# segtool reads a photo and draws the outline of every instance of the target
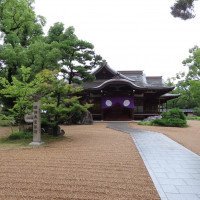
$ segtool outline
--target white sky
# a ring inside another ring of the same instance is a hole
[[[196,45],[200,46],[200,2],[198,1],[195,6],[196,18],[186,21],[172,17],[170,13],[170,8],[176,0],[88,0],[35,0],[35,13],[44,16],[47,20],[47,24],[45,28],[46,33],[55,22],[60,22],[64,23],[66,28],[70,26],[75,26],[75,33],[79,38],[92,43],[95,47],[96,53],[101,55],[108,63],[110,67],[116,70],[144,70],[145,74],[150,76],[155,75],[162,76],[165,78],[174,76],[180,71],[188,69],[182,65],[182,61],[189,56],[189,49]]]

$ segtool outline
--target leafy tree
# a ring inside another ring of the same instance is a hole
[[[20,76],[20,66],[30,66],[33,61],[29,56],[28,58],[27,51],[30,45],[36,41],[43,38],[43,32],[42,28],[45,23],[45,19],[41,16],[37,16],[34,11],[32,5],[34,2],[34,0],[1,0],[0,9],[0,32],[1,36],[0,41],[0,77],[6,77],[9,83],[12,83],[12,77],[16,75]],[[1,101],[5,107],[9,108],[13,107],[15,98],[1,97]],[[4,88],[0,84],[0,89]]]
[[[184,66],[188,67],[188,73],[184,73],[182,72],[178,73],[175,77],[170,80],[168,80],[168,84],[172,84],[175,80],[176,82],[175,87],[177,88],[171,93],[176,93],[176,94],[180,93],[181,95],[182,96],[177,99],[176,99],[169,101],[169,107],[188,108],[192,108],[200,106],[199,100],[200,98],[199,94],[200,88],[200,84],[199,86],[200,80],[200,50],[198,46],[196,46],[188,51],[190,53],[189,57],[182,62]]]
[[[35,75],[45,69],[54,70],[56,69],[59,70],[61,66],[60,67],[59,61],[61,58],[61,53],[58,47],[58,43],[57,42],[53,42],[50,44],[44,42],[44,40],[38,40],[30,45],[26,52],[26,57],[28,62],[25,63],[32,69],[32,77],[34,78]]]
[[[186,77],[189,80],[195,80],[200,81],[200,48],[197,46],[195,46],[195,47],[189,50],[190,56],[182,62],[185,67],[186,65],[189,69],[189,71]]]
[[[54,132],[57,133],[58,124],[71,118],[78,112],[85,112],[92,106],[88,104],[84,105],[80,105],[79,98],[81,98],[74,95],[82,91],[81,87],[74,87],[61,80],[58,79],[58,71],[51,71],[46,69],[37,74],[33,81],[29,81],[31,76],[31,68],[21,67],[21,75],[20,80],[13,76],[13,80],[10,84],[5,78],[0,77],[0,82],[4,87],[4,89],[0,90],[0,94],[9,97],[15,98],[14,104],[13,108],[9,109],[10,112],[20,127],[24,122],[24,115],[32,112],[33,106],[33,102],[40,100],[42,103],[42,110],[47,112],[42,117],[45,124],[54,128]]]
[[[176,0],[176,1],[172,7],[171,8],[171,13],[174,17],[178,17],[184,20],[190,19],[195,17],[194,12],[194,0]]]
[[[57,71],[50,71],[46,69],[41,72],[36,76],[43,79],[42,83],[46,83],[40,88],[49,88],[49,90],[46,95],[44,95],[41,99],[42,104],[42,108],[45,112],[46,113],[42,115],[42,119],[43,125],[53,128],[53,131],[56,135],[58,127],[58,126],[61,122],[65,122],[70,120],[74,115],[80,112],[86,112],[92,105],[87,104],[85,105],[81,105],[79,101],[80,97],[74,96],[82,90],[82,88],[80,87],[75,87],[74,88],[72,84],[68,84],[63,80],[59,80]]]
[[[102,60],[101,56],[95,54],[94,50],[94,46],[90,43],[79,39],[78,38],[74,33],[75,31],[73,27],[68,27],[65,31],[64,29],[64,25],[61,23],[55,23],[53,27],[50,27],[46,40],[49,44],[50,43],[54,41],[58,42],[60,51],[61,51],[61,57],[60,61],[61,65],[61,70],[63,77],[67,80],[69,84],[76,83],[80,84],[82,81],[89,80],[93,81],[95,77],[88,72],[88,71],[101,64]]]
[[[186,78],[186,76],[184,72],[181,72],[177,74],[176,77],[174,77],[170,79],[168,79],[168,83],[167,84],[171,86],[175,86],[175,89],[170,93],[175,94],[181,94],[181,96],[175,99],[168,101],[168,108],[179,108],[184,109],[193,108],[197,106],[198,106],[196,101],[192,93],[191,88],[191,82],[190,80]]]
[[[10,44],[14,47],[15,45],[19,45],[19,44],[24,47],[27,47],[30,43],[43,34],[42,27],[45,23],[45,21],[44,17],[40,16],[36,16],[36,15],[33,9],[32,5],[34,2],[34,0],[1,0],[0,9],[0,30],[3,35],[4,42],[8,44]]]
[[[32,112],[33,101],[34,100],[30,98],[40,90],[38,86],[38,79],[30,82],[28,82],[30,78],[30,72],[31,68],[29,68],[21,67],[21,80],[19,80],[15,77],[11,78],[14,80],[10,83],[6,78],[0,78],[0,82],[4,87],[4,89],[0,90],[0,94],[5,96],[8,97],[15,98],[14,105],[9,111],[14,118],[20,127],[24,122],[24,115],[28,113]]]
[[[10,83],[12,82],[12,75],[16,75],[17,71],[22,65],[26,65],[28,61],[26,57],[26,50],[29,45],[37,40],[42,37],[43,32],[42,27],[45,23],[45,19],[40,16],[36,16],[36,15],[33,9],[32,4],[35,0],[2,0],[0,6],[0,32],[2,36],[3,45],[0,46],[0,50],[1,72],[3,71],[3,75],[5,75]]]
[[[196,81],[192,80],[194,81],[190,81],[190,85],[191,85],[190,89],[193,97],[198,107],[200,107],[200,81]]]

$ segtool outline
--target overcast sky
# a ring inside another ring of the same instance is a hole
[[[110,67],[116,70],[144,70],[145,74],[150,76],[155,75],[162,76],[165,78],[175,76],[175,74],[187,68],[182,65],[182,61],[189,56],[189,49],[196,45],[200,46],[200,2],[198,1],[195,6],[196,18],[186,21],[179,19],[173,18],[170,13],[170,6],[172,6],[175,0],[91,0],[35,0],[35,8],[36,14],[40,14],[46,18],[47,22],[45,29],[46,33],[55,22],[60,22],[64,23],[66,28],[70,26],[75,26],[75,33],[79,38],[92,43],[95,47],[96,53],[101,55],[108,63]]]

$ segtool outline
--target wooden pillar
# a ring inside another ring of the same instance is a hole
[[[132,111],[131,116],[132,120],[134,120],[134,108],[130,110]]]
[[[104,111],[101,107],[101,120],[104,120]]]

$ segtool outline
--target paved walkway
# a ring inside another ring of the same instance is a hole
[[[110,128],[121,131],[131,134],[132,137],[146,166],[149,173],[162,200],[200,200],[200,156],[197,155],[169,138],[162,134],[133,128],[129,127],[127,123],[108,123],[108,128]]]

